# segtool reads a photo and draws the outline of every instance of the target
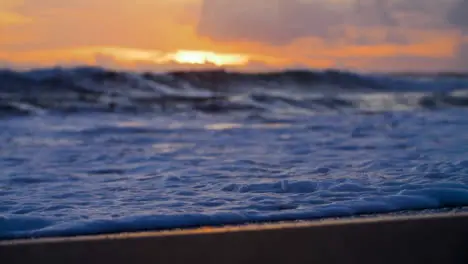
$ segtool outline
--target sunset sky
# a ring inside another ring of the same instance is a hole
[[[230,68],[237,70],[257,71],[286,68],[335,68],[368,71],[468,71],[468,0],[130,0],[0,0],[0,67],[24,68],[50,66],[98,65],[109,68],[160,71],[179,69],[200,69],[217,67]]]

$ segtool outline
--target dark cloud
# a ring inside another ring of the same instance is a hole
[[[450,11],[448,15],[448,22],[460,29],[460,30],[466,34],[468,34],[468,0],[460,0]]]
[[[464,70],[468,70],[468,10],[468,0],[459,0],[453,7],[448,14],[447,21],[456,28],[458,29],[462,39],[465,37],[465,40],[461,40],[458,46],[458,51],[455,55],[455,59],[457,66]]]
[[[308,3],[303,3],[297,0],[240,0],[236,1],[228,0],[205,0],[202,9],[201,18],[198,29],[200,34],[217,39],[226,40],[242,40],[266,42],[272,44],[284,44],[296,39],[307,35],[324,36],[328,34],[330,26],[343,23],[344,15],[340,10],[331,9],[325,4],[320,2]]]
[[[458,67],[463,70],[468,71],[468,42],[466,41],[464,42],[463,42],[459,45],[457,54],[455,55],[456,57],[455,59]]]
[[[350,39],[355,44],[397,43],[401,44],[408,41],[406,36],[401,33],[402,29],[439,29],[449,27],[446,17],[447,12],[455,6],[457,0],[352,0],[345,1],[307,0],[205,0],[198,29],[200,34],[218,40],[241,40],[262,42],[279,45],[287,44],[299,38],[315,37],[334,42],[342,38],[345,28],[353,27],[358,29],[358,35]],[[466,25],[465,12],[467,0],[463,0],[457,5],[453,23],[459,25]],[[384,33],[384,37],[374,38],[365,33],[368,28],[379,28]]]
[[[228,0],[204,0],[203,8],[198,30],[200,34],[215,40],[240,40],[265,43],[271,45],[287,45],[299,39],[306,38],[315,38],[330,46],[343,46],[356,45],[369,46],[381,44],[397,44],[402,45],[425,42],[425,35],[416,33],[435,31],[453,35],[456,31],[460,35],[454,56],[451,61],[452,66],[468,69],[468,43],[463,41],[468,35],[468,0],[344,0],[340,1],[322,0],[240,0],[236,1]],[[410,65],[423,67],[428,63],[442,64],[436,61],[411,58],[395,58],[391,64],[401,66]],[[315,47],[304,47],[310,49]],[[447,62],[442,63],[447,66]]]
[[[375,24],[387,26],[398,26],[398,21],[392,12],[391,7],[391,0],[356,0],[353,5],[353,7],[350,11],[355,13],[358,16],[356,20],[353,22],[359,25],[364,26]]]

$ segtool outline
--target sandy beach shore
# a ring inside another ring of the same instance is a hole
[[[7,241],[0,242],[0,258],[2,264],[17,263],[67,263],[110,263],[114,264],[125,263],[227,263],[362,263],[468,263],[468,213],[458,214],[439,214],[423,216],[399,216],[344,220],[329,220],[312,222],[253,225],[246,226],[157,232],[136,233],[68,238],[55,238]]]

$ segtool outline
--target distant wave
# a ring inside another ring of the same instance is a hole
[[[38,114],[51,111],[68,112],[97,111],[194,111],[212,112],[249,111],[311,112],[353,110],[364,111],[383,111],[401,109],[451,107],[464,107],[468,105],[468,77],[464,75],[393,75],[361,74],[334,70],[318,71],[290,71],[252,74],[217,71],[150,73],[120,72],[90,67],[68,69],[58,68],[37,69],[23,72],[8,69],[0,70],[0,115],[23,114]]]

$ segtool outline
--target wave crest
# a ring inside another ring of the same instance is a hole
[[[27,114],[51,111],[79,112],[86,111],[194,111],[213,112],[250,111],[310,112],[338,110],[379,111],[402,109],[449,107],[464,107],[468,105],[468,93],[463,89],[468,87],[468,78],[464,76],[406,76],[362,74],[332,70],[322,71],[290,71],[252,74],[217,71],[149,73],[121,72],[89,67],[66,69],[59,68],[39,69],[23,72],[8,70],[0,70],[0,114]]]

